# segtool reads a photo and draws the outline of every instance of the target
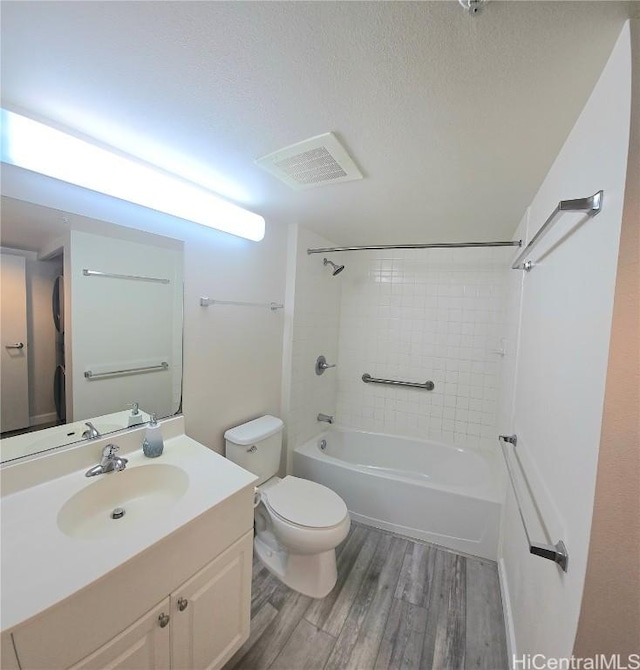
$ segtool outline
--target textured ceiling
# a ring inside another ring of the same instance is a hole
[[[481,240],[509,237],[540,184],[595,84],[625,18],[637,8],[630,2],[491,2],[475,18],[466,14],[455,0],[436,2],[6,2],[2,2],[2,105],[67,127],[185,175],[280,223],[296,222],[344,244]],[[295,193],[252,163],[255,159],[289,144],[329,131],[337,133],[366,178]]]

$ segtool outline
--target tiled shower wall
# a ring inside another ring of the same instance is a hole
[[[341,275],[342,289],[339,336],[337,419],[339,423],[363,430],[436,440],[458,445],[481,446],[495,443],[504,341],[504,313],[508,272],[513,248],[483,249],[453,249],[376,251],[342,254],[339,261],[347,266]],[[436,387],[433,392],[363,383],[360,378],[366,371],[374,377],[421,382],[432,379]]]

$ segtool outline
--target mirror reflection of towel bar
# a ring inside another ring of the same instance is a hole
[[[93,372],[90,370],[84,371],[84,377],[89,380],[116,375],[133,374],[156,371],[167,370],[170,365],[164,361],[158,365],[139,367],[107,372]]]
[[[171,283],[169,279],[134,275],[109,273],[86,269],[83,269],[82,274],[85,276],[91,276],[107,278],[122,279],[156,283],[167,284]]]

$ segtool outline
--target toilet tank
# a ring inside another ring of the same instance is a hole
[[[225,432],[225,456],[230,460],[259,477],[258,486],[277,474],[280,464],[283,424],[282,420],[274,416],[266,415],[230,429]]]

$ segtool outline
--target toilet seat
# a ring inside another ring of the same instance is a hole
[[[268,488],[262,495],[263,501],[269,510],[286,522],[309,529],[321,529],[334,527],[343,522],[348,513],[346,504],[335,492],[320,484],[288,475],[276,485]]]

